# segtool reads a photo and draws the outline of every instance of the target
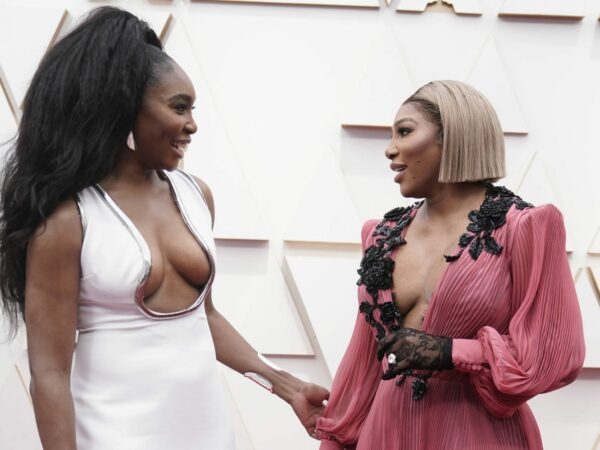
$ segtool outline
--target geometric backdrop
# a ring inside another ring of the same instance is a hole
[[[482,90],[498,111],[506,139],[508,176],[501,182],[533,204],[554,203],[562,211],[567,228],[567,248],[584,320],[587,354],[583,373],[565,389],[535,397],[530,403],[539,422],[546,449],[600,450],[600,203],[600,4],[578,0],[456,0],[444,3],[424,0],[170,1],[0,0],[0,143],[14,135],[20,116],[20,105],[30,77],[48,46],[72,27],[79,16],[92,7],[107,4],[124,7],[146,19],[160,35],[169,54],[183,67],[194,83],[197,95],[195,118],[199,128],[185,158],[184,167],[210,184],[216,201],[217,273],[213,296],[216,306],[256,348],[284,369],[328,388],[350,336],[357,308],[356,284],[362,222],[415,200],[401,198],[383,154],[390,135],[389,126],[400,103],[418,87],[431,79],[460,79]],[[222,368],[222,380],[236,428],[238,450],[317,449],[317,442],[307,437],[288,406],[231,370]],[[40,450],[28,392],[28,371],[25,340],[21,337],[11,343],[0,341],[0,449]]]

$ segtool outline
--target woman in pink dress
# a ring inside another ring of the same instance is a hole
[[[562,387],[575,380],[582,366],[585,352],[580,311],[565,250],[565,231],[561,214],[552,204],[534,207],[505,188],[490,184],[505,175],[503,134],[496,114],[489,102],[471,86],[457,81],[435,81],[425,85],[403,103],[394,120],[391,141],[385,153],[403,196],[424,199],[409,207],[392,209],[380,220],[367,221],[362,230],[363,256],[358,284],[359,311],[351,341],[334,379],[330,400],[323,417],[318,420],[316,432],[322,440],[321,450],[344,449],[369,450],[457,450],[542,449],[538,426],[526,402],[535,395]]]

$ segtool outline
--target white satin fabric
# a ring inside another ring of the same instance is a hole
[[[145,307],[141,293],[151,265],[149,248],[134,225],[99,186],[86,188],[77,197],[84,230],[81,258],[82,273],[78,313],[78,335],[71,385],[76,413],[78,450],[234,450],[234,439],[217,370],[214,348],[203,303],[214,278],[214,241],[212,237],[210,212],[196,183],[184,172],[177,171],[165,174],[184,220],[207,254],[211,264],[211,276],[196,302],[186,310],[171,314],[157,314]]]

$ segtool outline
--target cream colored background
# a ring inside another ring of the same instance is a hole
[[[568,251],[583,311],[588,352],[586,366],[578,380],[567,388],[531,400],[547,449],[600,449],[600,232],[600,150],[600,2],[577,0],[454,0],[454,7],[435,3],[424,12],[426,0],[309,0],[301,7],[292,0],[271,3],[163,1],[0,0],[0,141],[14,134],[24,91],[41,55],[56,36],[67,32],[82,13],[99,4],[119,5],[144,17],[163,37],[167,50],[191,76],[197,91],[196,118],[200,128],[185,159],[186,169],[204,178],[212,187],[217,207],[218,276],[213,293],[217,306],[257,348],[281,366],[302,377],[328,387],[349,338],[356,309],[355,284],[360,252],[360,227],[363,221],[409,201],[401,198],[383,155],[396,107],[416,88],[431,79],[450,78],[467,80],[483,91],[497,108],[506,134],[509,175],[503,182],[532,203],[554,202],[563,212],[568,231]],[[288,407],[248,380],[224,368],[223,385],[229,397],[240,450],[317,449],[317,443],[307,438]],[[27,390],[28,370],[23,338],[11,344],[0,343],[0,450],[40,449]]]

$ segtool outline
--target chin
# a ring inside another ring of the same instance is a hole
[[[408,187],[400,185],[400,193],[403,197],[408,198],[415,198],[414,190]]]

